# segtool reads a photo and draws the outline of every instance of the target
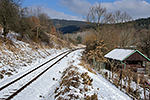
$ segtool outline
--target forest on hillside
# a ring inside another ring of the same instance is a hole
[[[63,34],[69,33],[70,34],[74,33],[78,31],[80,31],[90,25],[86,22],[82,21],[65,20],[64,19],[60,20],[62,19],[52,19],[49,21],[51,21],[56,29],[57,30],[61,32]]]
[[[67,20],[63,19],[51,19],[51,21],[56,29],[57,29],[69,26],[74,26],[79,27],[86,26],[89,24],[83,21]]]
[[[141,51],[149,57],[150,57],[150,29],[149,31],[150,25],[149,26],[150,21],[150,18],[144,18],[133,21],[131,16],[126,12],[122,12],[118,10],[115,12],[107,12],[107,9],[100,4],[96,6],[91,6],[91,8],[89,8],[89,12],[84,14],[83,17],[86,21],[86,22],[79,21],[75,21],[61,20],[55,19],[51,20],[49,16],[46,13],[42,12],[41,8],[40,7],[28,8],[27,7],[23,8],[21,7],[22,3],[21,0],[4,0],[0,1],[0,25],[3,29],[4,41],[8,40],[6,38],[9,31],[18,33],[21,36],[17,38],[19,39],[28,38],[36,42],[40,42],[41,41],[45,42],[49,44],[50,40],[49,42],[48,34],[51,34],[56,36],[69,42],[72,42],[76,44],[80,43],[84,43],[87,46],[86,51],[88,52],[93,50],[95,51],[97,47],[103,44],[107,47],[107,50],[100,50],[104,54],[117,47],[122,48],[132,48],[137,49]],[[79,31],[80,29],[82,35],[79,34],[75,36],[73,34],[67,35],[69,34],[63,35],[61,31],[65,33],[74,33]],[[89,31],[89,34],[85,34],[87,33],[84,31]],[[100,41],[104,41],[101,44]],[[82,34],[83,30],[84,34]],[[73,36],[71,39],[71,35]],[[81,30],[82,27],[82,31]]]
[[[93,6],[85,16],[84,14],[84,17],[87,21],[88,24],[91,28],[86,29],[86,26],[83,32],[76,32],[76,34],[69,34],[63,35],[63,39],[65,39],[76,44],[77,43],[83,43],[87,46],[86,50],[88,54],[89,51],[90,53],[89,57],[95,57],[95,55],[100,55],[96,58],[99,59],[100,59],[104,56],[103,55],[115,48],[120,48],[137,49],[141,51],[143,53],[150,58],[150,29],[149,31],[150,25],[150,18],[145,18],[133,20],[131,16],[125,12],[117,11],[115,13],[111,13],[107,12],[106,8],[101,6],[99,3],[99,6]],[[96,54],[96,51],[101,51],[102,55]],[[96,11],[98,10],[102,12],[100,12]],[[93,14],[94,12],[94,16]]]
[[[54,34],[55,34],[56,31],[55,28],[52,23],[48,22],[50,21],[50,17],[47,14],[47,13],[42,12],[42,10],[40,6],[36,7],[22,7],[22,1],[20,0],[0,0],[0,25],[1,29],[3,32],[4,38],[2,38],[4,42],[7,41],[7,34],[10,32],[18,33],[21,36],[17,38],[21,40],[26,38],[30,39],[35,42],[39,42],[40,43],[41,41],[46,43],[49,44],[49,38],[47,34],[45,33]]]
[[[138,19],[134,21],[134,27],[137,29],[150,29],[150,17],[146,18],[144,18]]]
[[[87,31],[76,32],[76,34],[72,34],[67,34],[62,37],[67,40],[76,43],[85,43],[87,38],[90,33],[95,33],[92,35],[88,37],[91,38],[87,41],[91,42],[86,44],[88,44],[92,43],[92,41],[94,42],[93,38],[97,38],[98,36],[97,37],[98,33],[101,37],[101,39],[105,41],[105,43],[108,43],[107,46],[109,49],[110,50],[119,46],[121,48],[126,48],[137,49],[139,50],[148,56],[150,55],[150,47],[149,43],[150,39],[149,33],[150,23],[150,18],[144,18],[146,19],[141,19],[133,20],[128,22],[122,23],[108,24],[102,25],[98,31],[96,31],[93,27],[95,26],[90,26],[92,27],[91,29],[87,28],[89,29],[83,28],[85,29],[82,29]],[[64,27],[64,30],[68,33],[67,30],[68,29]],[[96,39],[95,42],[97,41]],[[97,45],[96,43],[95,45]],[[74,38],[75,37],[77,38]],[[110,43],[112,44],[109,44]]]

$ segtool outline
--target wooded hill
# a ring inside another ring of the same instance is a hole
[[[69,33],[73,33],[80,30],[85,27],[88,26],[88,23],[87,23],[83,21],[79,21],[67,20],[61,19],[63,20],[59,19],[51,19],[51,21],[56,29],[60,31],[64,34]]]
[[[64,35],[63,39],[67,39],[66,40],[71,42],[74,41],[74,43],[84,43],[87,45],[92,45],[87,48],[87,51],[89,51],[93,48],[97,48],[94,46],[97,46],[97,40],[94,40],[98,38],[104,41],[105,44],[107,45],[108,51],[113,49],[117,47],[124,48],[138,49],[139,50],[145,54],[149,57],[150,57],[150,32],[150,17],[148,18],[144,18],[130,21],[125,23],[109,24],[101,25],[96,31],[93,25],[93,31],[89,31],[91,32],[89,33],[94,35],[88,35],[90,34],[85,31],[82,32],[77,32],[77,34],[74,34]],[[72,32],[68,30],[76,31],[70,26],[65,27],[61,27],[60,29],[64,29],[66,33],[70,33]],[[85,25],[84,29],[85,28],[84,30],[86,30],[87,27]],[[80,22],[78,22],[78,25],[80,25]],[[89,28],[90,25],[87,24]],[[76,21],[72,21],[72,23],[74,22]],[[69,21],[66,22],[69,23]],[[77,26],[75,27],[80,27],[78,26]],[[65,19],[64,22],[65,24]],[[60,23],[61,25],[61,20]]]
[[[52,22],[55,28],[60,31],[64,34],[68,33],[72,33],[76,32],[80,30],[84,30],[82,29],[87,28],[89,27],[89,25],[87,22],[81,21],[66,20],[62,19],[63,20],[59,19],[51,19],[50,22]],[[126,23],[133,23],[135,29],[149,29],[150,27],[150,17],[146,18],[137,19]]]
[[[135,20],[134,23],[135,23],[134,26],[136,29],[149,29],[150,27],[150,17],[146,18],[143,18]]]

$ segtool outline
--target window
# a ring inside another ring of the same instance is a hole
[[[142,66],[145,67],[146,67],[146,62],[144,60]]]

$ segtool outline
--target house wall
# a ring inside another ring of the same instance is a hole
[[[124,60],[126,61],[147,61],[147,59],[142,56],[142,55],[137,52],[136,52],[130,56],[129,57]]]
[[[146,74],[149,75],[150,75],[150,62],[145,63],[147,64],[146,69]]]
[[[123,61],[126,62],[126,68],[130,68],[131,70],[140,74],[146,74],[146,63],[147,59],[145,59],[142,55],[137,52],[136,52],[130,56],[126,59]]]
[[[142,67],[141,64],[128,64],[130,65],[126,65],[126,69],[131,69],[133,71],[138,73],[139,74],[146,74],[146,67]]]
[[[126,69],[131,69],[131,70],[140,74],[146,74],[146,61],[126,61]]]

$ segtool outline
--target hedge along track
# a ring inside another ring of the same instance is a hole
[[[0,88],[0,94],[6,93],[4,92],[7,91],[7,94],[3,95],[3,97],[0,97],[0,100],[9,100],[11,99],[24,89],[33,82],[37,79],[43,74],[47,71],[53,66],[69,54],[74,51],[80,49],[85,49],[83,48],[77,48],[79,49],[75,49],[69,50],[60,54],[53,58],[49,60],[37,67],[26,73],[22,75],[16,79],[8,83],[1,87]],[[45,68],[46,69],[42,69],[44,70],[39,72],[41,73],[39,73],[35,76],[29,81],[27,83],[26,78],[25,80],[26,82],[22,82],[23,80],[23,78],[28,77],[26,76],[30,77],[29,75],[34,72],[40,68],[42,68],[42,67],[58,57],[63,56],[61,55],[65,54],[64,56],[60,58],[51,65],[50,66]],[[20,87],[19,88],[15,88],[13,86],[12,85],[16,83],[19,84],[19,80],[20,81],[21,81],[20,83],[26,83],[24,84]],[[9,90],[9,86],[12,87],[13,87],[13,88],[10,89]],[[6,89],[8,90],[5,90]],[[6,91],[3,91],[4,90]]]

